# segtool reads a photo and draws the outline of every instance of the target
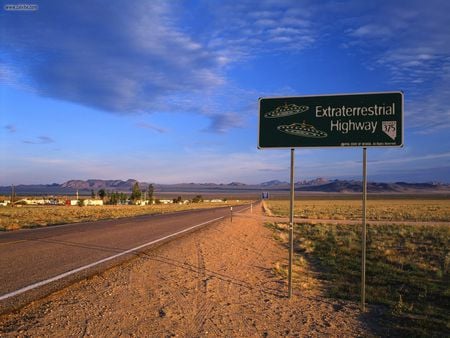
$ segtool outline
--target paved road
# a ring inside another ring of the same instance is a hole
[[[73,281],[90,275],[120,261],[131,257],[141,250],[183,233],[230,216],[229,207],[216,208],[159,215],[139,216],[125,219],[80,223],[3,233],[0,234],[0,312],[22,305],[36,298],[58,289]],[[233,212],[240,212],[250,206],[235,206]]]

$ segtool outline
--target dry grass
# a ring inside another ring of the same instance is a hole
[[[368,219],[384,221],[416,221],[417,225],[396,225],[390,224],[369,226],[367,236],[367,261],[366,298],[369,304],[381,304],[388,309],[385,315],[386,322],[393,335],[406,336],[450,336],[450,233],[450,227],[446,225],[425,225],[420,222],[441,222],[450,221],[450,201],[441,199],[404,199],[368,200]],[[329,297],[359,300],[361,268],[361,232],[360,225],[340,224],[297,224],[295,226],[294,248],[296,256],[306,258],[311,267],[317,268],[327,287]],[[299,218],[349,220],[361,219],[361,200],[329,199],[312,199],[296,201],[295,208],[295,216]],[[274,216],[287,216],[289,211],[289,201],[266,201],[267,206]],[[287,236],[287,228],[285,224],[267,224],[274,232],[275,238],[285,244]],[[283,276],[285,267],[278,265],[273,270]]]
[[[450,200],[437,200],[398,199],[372,200],[369,199],[367,203],[367,217],[369,220],[392,221],[450,221]],[[307,199],[309,200],[296,201],[294,211],[295,217],[313,219],[334,219],[339,220],[343,219],[356,220],[361,218],[361,200],[321,200]],[[287,216],[289,212],[289,201],[285,200],[275,200],[266,202],[274,216]]]
[[[322,287],[320,282],[317,277],[317,273],[305,257],[305,252],[297,249],[297,243],[295,243],[295,250],[293,266],[293,282],[296,287],[303,291],[317,289]],[[289,237],[288,232],[288,225],[283,223],[266,223],[265,225],[274,231],[274,238],[288,249],[288,241]],[[276,262],[272,269],[272,273],[281,277],[286,280],[288,275],[288,267],[286,263]]]
[[[50,225],[92,221],[104,219],[112,219],[142,215],[166,213],[171,212],[186,210],[209,208],[224,206],[229,206],[237,204],[241,204],[246,201],[241,201],[238,203],[234,201],[228,201],[228,203],[200,203],[183,205],[175,204],[166,204],[142,206],[126,205],[122,206],[114,205],[77,207],[79,206],[39,206],[5,207],[0,207],[0,230],[13,230],[23,228],[40,227]]]
[[[386,318],[392,330],[393,335],[408,336],[450,336],[450,310],[448,306],[450,301],[450,228],[446,226],[402,225],[378,225],[369,227],[367,243],[367,263],[366,296],[369,304],[382,304],[388,307]],[[313,260],[322,273],[322,277],[329,282],[328,293],[329,297],[359,300],[361,243],[360,238],[360,226],[352,225],[296,224],[295,248],[298,254],[304,254],[308,258]]]

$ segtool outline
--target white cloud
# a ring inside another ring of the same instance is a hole
[[[235,103],[244,100],[231,97],[224,100],[225,92],[237,92],[225,77],[228,65],[243,61],[263,51],[301,50],[314,43],[314,32],[310,27],[309,13],[302,4],[295,2],[279,3],[263,2],[220,3],[215,6],[207,6],[208,18],[204,23],[211,25],[211,29],[200,30],[198,34],[193,34],[182,23],[184,10],[190,10],[188,5],[163,1],[136,1],[131,5],[111,4],[107,6],[97,3],[78,1],[67,3],[56,2],[26,18],[6,14],[2,17],[5,36],[4,46],[0,50],[6,56],[0,64],[3,83],[27,86],[41,95],[73,102],[110,112],[125,114],[161,112],[179,112],[201,114],[211,119],[210,130],[222,132],[231,128],[242,126],[243,118],[231,118],[231,111],[244,111],[249,101],[240,106]],[[233,102],[225,106],[222,102]]]
[[[389,71],[391,84],[405,91],[406,106],[405,110],[408,121],[408,126],[420,129],[419,133],[428,133],[440,129],[450,129],[450,103],[448,99],[450,83],[450,31],[448,27],[448,13],[450,9],[450,3],[441,1],[411,1],[407,5],[397,2],[386,2],[381,3],[371,10],[365,9],[364,15],[355,10],[351,13],[355,16],[349,21],[352,27],[346,29],[348,39],[344,45],[348,48],[355,48],[370,51],[368,65],[370,69],[385,69]]]
[[[297,1],[272,2],[268,1],[242,1],[237,4],[233,2],[223,2],[214,9],[216,21],[216,28],[212,33],[212,39],[210,39],[210,46],[215,48],[219,54],[230,56],[233,60],[238,61],[246,60],[258,54],[271,53],[278,51],[300,51],[311,46],[315,40],[318,33],[311,22],[311,11],[306,3]]]
[[[376,38],[391,37],[393,33],[393,32],[389,27],[380,25],[371,24],[367,24],[350,31],[349,32],[350,35],[359,38]]]
[[[220,86],[224,81],[219,68],[223,62],[218,55],[178,29],[174,21],[175,16],[170,3],[164,1],[138,2],[125,6],[117,3],[106,6],[97,3],[78,1],[68,3],[55,2],[49,7],[42,7],[38,12],[25,18],[14,13],[3,13],[2,22],[4,42],[1,50],[8,57],[2,60],[2,76],[4,83],[14,83],[13,77],[18,68],[23,73],[15,77],[22,82],[24,77],[29,79],[29,85],[34,88],[42,95],[70,101],[112,112],[125,114],[169,110],[175,108],[169,103],[178,95],[199,92]]]

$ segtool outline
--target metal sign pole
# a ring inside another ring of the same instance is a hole
[[[366,212],[367,190],[367,156],[366,152],[367,148],[363,147],[363,185],[362,208],[362,240],[361,238],[362,246],[361,269],[361,311],[365,312],[365,290],[366,268],[366,231],[367,233],[366,224]]]
[[[230,219],[232,223],[233,220],[233,207],[230,207]]]
[[[293,235],[294,213],[294,174],[294,150],[292,147],[291,152],[291,156],[290,179],[290,212],[289,235],[289,256],[288,279],[288,297],[291,298],[292,296],[292,276],[293,254]]]

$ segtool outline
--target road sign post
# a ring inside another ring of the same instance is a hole
[[[362,206],[362,233],[361,240],[362,244],[361,257],[361,311],[365,312],[365,290],[366,268],[366,236],[367,232],[366,225],[366,212],[367,190],[367,150],[364,146],[363,151],[363,181],[362,183],[363,187]]]
[[[365,302],[366,248],[366,210],[367,188],[366,152],[368,147],[403,147],[403,113],[404,101],[403,92],[397,92],[361,93],[287,97],[268,97],[259,99],[259,116],[258,149],[291,149],[291,181],[290,204],[289,245],[289,266],[288,270],[289,298],[292,294],[293,227],[294,188],[293,184],[294,158],[294,148],[351,147],[363,147],[362,243],[361,272],[361,308],[364,312]]]
[[[290,211],[289,234],[289,256],[288,279],[288,297],[291,298],[292,296],[292,292],[293,288],[292,283],[292,271],[294,251],[293,248],[293,241],[294,211],[294,195],[295,191],[294,182],[294,150],[292,147],[291,151],[290,174]]]

